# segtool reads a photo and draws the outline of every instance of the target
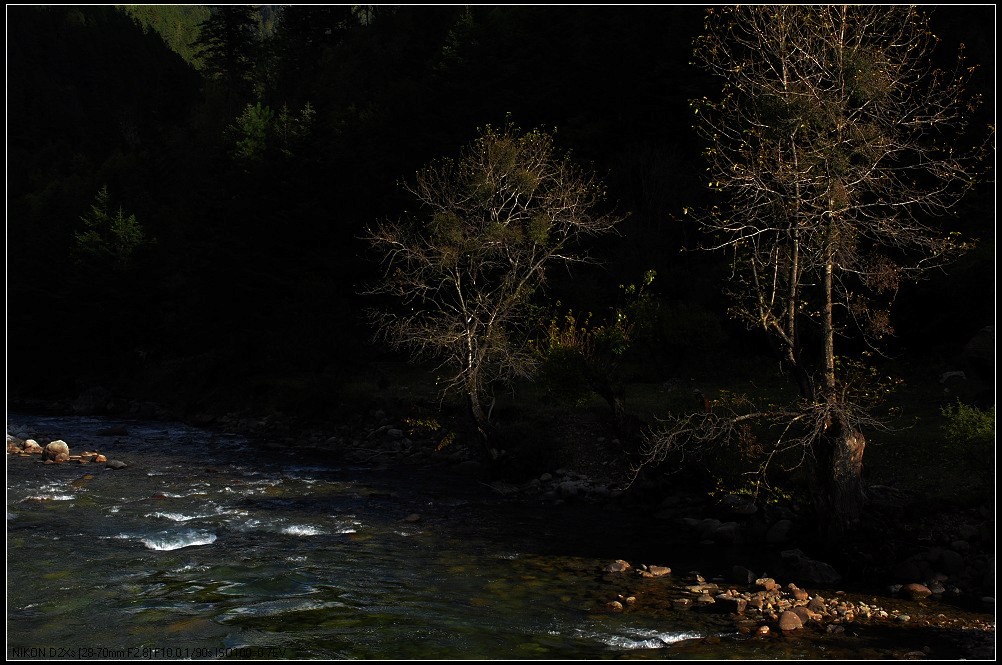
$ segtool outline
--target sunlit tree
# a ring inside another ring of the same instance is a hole
[[[80,218],[83,225],[82,229],[74,233],[78,258],[82,261],[93,260],[99,264],[110,265],[114,270],[123,271],[131,267],[134,253],[143,245],[149,241],[143,228],[134,214],[126,214],[121,206],[114,211],[107,186],[103,186],[98,192],[88,212]]]
[[[372,313],[381,337],[393,346],[411,350],[415,357],[440,360],[445,390],[463,394],[479,436],[492,458],[497,453],[489,444],[492,391],[496,384],[531,375],[538,360],[528,343],[534,318],[529,309],[531,299],[546,282],[546,270],[553,264],[586,261],[588,257],[576,244],[581,237],[611,232],[620,219],[600,209],[605,190],[595,176],[576,167],[567,156],[557,154],[551,135],[539,130],[523,133],[510,126],[500,130],[488,126],[458,158],[436,161],[418,172],[414,181],[404,186],[419,206],[415,213],[371,227],[365,236],[385,264],[384,278],[367,292],[386,295],[397,305]]]
[[[703,414],[670,422],[648,441],[648,462],[664,458],[668,453],[736,438],[750,420],[764,421],[778,428],[776,450],[792,449],[812,468],[817,507],[831,534],[841,533],[860,517],[864,497],[860,478],[866,441],[862,430],[873,422],[847,375],[849,362],[835,351],[843,336],[858,333],[872,345],[891,332],[889,306],[901,282],[943,266],[968,246],[936,223],[936,218],[950,213],[978,179],[978,151],[963,149],[970,113],[979,100],[966,91],[971,71],[961,58],[947,70],[937,66],[932,53],[937,41],[920,10],[906,6],[724,6],[707,10],[705,30],[695,49],[696,63],[723,83],[720,98],[694,101],[698,132],[705,141],[710,186],[719,196],[720,205],[697,215],[713,249],[729,251],[734,271],[727,286],[733,316],[768,333],[780,346],[786,365],[799,390],[800,402],[787,408]]]

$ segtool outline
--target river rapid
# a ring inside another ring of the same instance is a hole
[[[333,464],[306,452],[265,450],[240,435],[209,432],[181,424],[7,413],[7,433],[40,442],[64,439],[73,452],[98,451],[129,466],[116,471],[101,464],[43,464],[38,456],[7,458],[7,659],[605,659],[609,658],[764,659],[962,657],[955,634],[907,623],[851,626],[836,636],[812,629],[756,637],[731,616],[681,606],[687,576],[699,571],[710,578],[718,562],[712,553],[681,541],[670,528],[628,510],[575,504],[535,506],[505,500],[490,488],[454,471],[402,466]],[[655,579],[602,571],[616,557],[673,568],[673,575]],[[872,598],[888,608],[896,602],[914,617],[924,612],[963,612],[887,598]],[[125,433],[102,437],[111,427]],[[619,598],[624,610],[609,607]]]

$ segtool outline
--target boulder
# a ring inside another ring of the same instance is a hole
[[[809,599],[809,595],[807,591],[800,588],[794,583],[790,583],[787,587],[789,593],[794,599],[798,601],[805,601]]]
[[[780,614],[778,621],[778,626],[781,631],[790,631],[804,628],[803,627],[803,622],[800,616],[798,616],[794,611],[785,611]]]
[[[736,522],[728,522],[721,524],[708,535],[708,538],[714,542],[721,545],[729,545],[742,543],[742,539],[739,526]]]
[[[799,583],[824,586],[838,583],[842,579],[840,574],[829,564],[808,558],[800,549],[782,551],[780,555],[783,567],[789,577],[796,579]]]
[[[767,543],[774,544],[783,542],[787,540],[793,525],[792,521],[788,519],[780,519],[771,526],[768,530],[765,537]]]
[[[70,451],[67,443],[62,440],[55,440],[46,445],[43,452],[43,459],[49,459],[56,460],[56,456],[65,455],[64,461],[68,459]]]
[[[903,586],[901,592],[905,595],[913,600],[920,600],[932,595],[932,591],[924,585],[917,583],[910,583]]]
[[[803,606],[792,607],[790,611],[797,615],[801,620],[802,625],[806,624],[810,621],[812,617],[812,613],[807,607]]]
[[[624,560],[620,559],[612,562],[604,567],[603,572],[623,572],[631,568],[630,564]]]
[[[755,580],[755,584],[761,588],[768,592],[776,590],[780,588],[780,585],[772,578],[765,577]]]
[[[938,556],[934,562],[934,567],[939,570],[952,576],[961,573],[964,569],[965,565],[963,556],[959,553],[950,549],[938,550]]]
[[[822,613],[826,610],[825,600],[820,596],[816,596],[811,598],[806,607],[813,612]]]
[[[746,599],[736,595],[720,594],[715,597],[715,602],[714,609],[722,612],[734,614],[744,614],[748,604]]]
[[[567,480],[559,483],[559,492],[562,497],[573,497],[577,496],[581,489],[580,483],[572,480]]]

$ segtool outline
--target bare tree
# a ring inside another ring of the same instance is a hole
[[[648,440],[647,461],[663,459],[666,454],[734,436],[743,420],[760,420],[780,428],[775,449],[798,448],[813,470],[817,509],[834,535],[860,518],[864,498],[860,477],[866,440],[861,429],[874,423],[852,391],[835,349],[837,339],[856,331],[871,345],[891,332],[889,308],[900,282],[944,265],[969,246],[933,224],[936,217],[950,212],[977,180],[977,150],[964,151],[956,141],[964,136],[970,111],[979,100],[965,92],[971,71],[960,58],[949,72],[935,67],[931,57],[936,40],[919,10],[906,6],[784,6],[724,6],[707,10],[705,30],[695,49],[697,64],[723,81],[721,99],[693,101],[699,134],[705,139],[710,187],[721,195],[722,203],[700,215],[701,226],[712,239],[709,248],[729,251],[734,271],[726,289],[732,300],[732,315],[775,338],[799,390],[800,403],[787,409],[737,410],[669,422]],[[817,337],[816,349],[803,342],[807,332]]]
[[[576,167],[567,157],[556,154],[551,135],[539,130],[523,133],[512,127],[499,130],[487,126],[456,160],[443,159],[424,168],[405,189],[417,199],[418,213],[370,227],[365,236],[384,261],[385,271],[382,280],[367,292],[390,296],[399,307],[372,312],[380,336],[393,346],[410,349],[414,357],[440,359],[439,369],[447,371],[443,388],[464,395],[481,440],[492,457],[497,454],[488,443],[492,388],[499,383],[532,375],[537,360],[527,344],[535,318],[527,311],[533,294],[546,283],[546,268],[554,263],[586,261],[588,256],[575,246],[578,238],[610,232],[621,219],[599,210],[605,191],[595,176]]]

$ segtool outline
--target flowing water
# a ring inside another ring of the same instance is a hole
[[[700,611],[673,609],[671,601],[684,594],[678,581],[602,573],[611,558],[645,556],[644,562],[689,571],[708,555],[675,541],[670,529],[629,513],[574,505],[538,507],[502,502],[493,490],[456,474],[404,467],[330,465],[307,454],[265,452],[239,436],[215,434],[182,425],[8,414],[8,433],[40,442],[64,438],[74,453],[95,449],[130,466],[116,471],[99,464],[42,464],[38,458],[7,457],[7,658],[198,659],[579,659],[630,658],[877,658],[912,648],[901,634],[835,639],[806,636],[754,639],[740,634],[732,617]],[[637,603],[618,613],[606,607],[620,595],[635,595]],[[98,436],[98,432],[118,424],[129,433],[115,437]]]

